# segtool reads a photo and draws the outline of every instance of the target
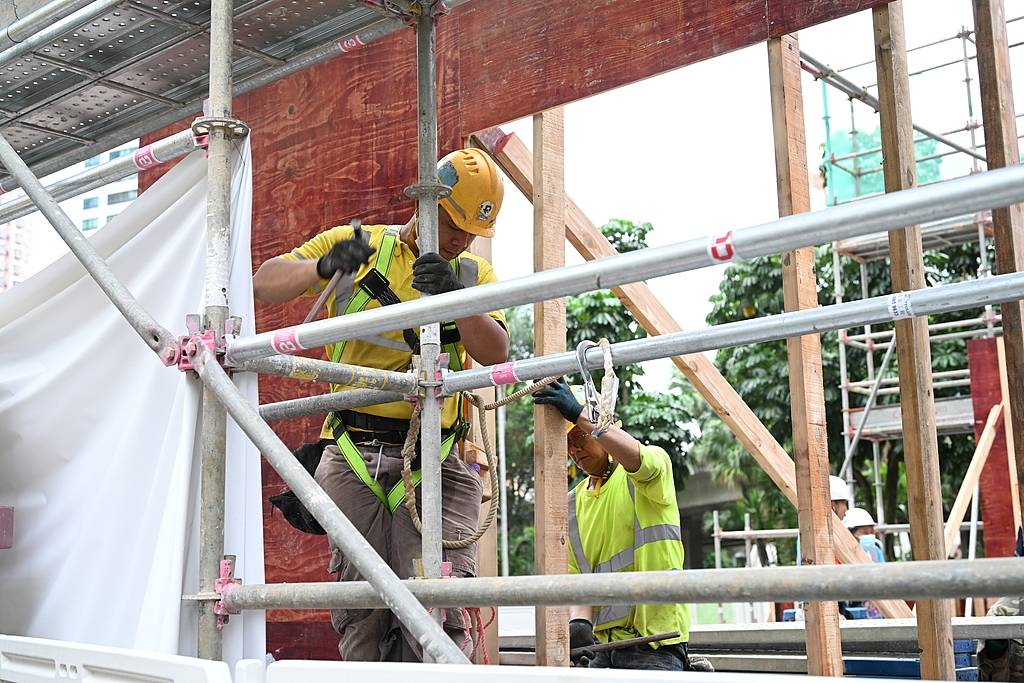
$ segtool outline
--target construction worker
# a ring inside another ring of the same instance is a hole
[[[853,507],[845,514],[844,523],[858,541],[861,547],[875,563],[885,563],[884,547],[875,534],[876,523],[868,511],[859,507]]]
[[[843,520],[849,508],[850,492],[847,482],[841,478],[834,475],[829,475],[829,486],[831,505],[833,510],[840,520]]]
[[[577,467],[590,475],[569,493],[569,573],[683,570],[684,553],[670,457],[661,447],[642,445],[617,424],[598,432],[596,416],[584,414],[584,407],[564,381],[560,380],[534,393],[535,404],[554,406],[567,421],[568,454]],[[594,668],[689,670],[687,647],[690,615],[686,604],[653,604],[645,605],[602,605],[575,607],[570,612],[570,648],[575,648],[673,632],[679,635],[662,641],[595,653],[588,665]]]
[[[417,245],[418,225],[415,214],[404,226],[338,226],[322,232],[294,250],[263,263],[252,280],[256,298],[273,303],[319,294],[337,272],[345,276],[327,305],[328,315],[344,315],[420,297],[420,293],[435,295],[497,280],[489,262],[465,251],[477,236],[492,237],[503,198],[503,180],[493,160],[480,149],[461,149],[442,158],[437,169],[440,181],[451,188],[451,195],[439,200],[438,253],[421,254]],[[401,401],[329,413],[320,435],[326,445],[315,474],[315,479],[401,579],[416,576],[416,560],[421,557],[421,539],[405,506],[402,451],[414,405]],[[466,431],[461,396],[445,399],[442,410],[443,539],[467,539],[478,527],[482,488],[479,475],[449,452]],[[345,661],[420,661],[421,647],[387,610],[333,610],[331,622],[340,635],[339,653]],[[469,356],[485,366],[506,361],[510,342],[502,312],[494,312],[441,323],[442,352],[449,353],[449,369],[461,369]],[[393,371],[408,371],[413,353],[418,351],[418,330],[399,330],[372,337],[346,340],[326,347],[330,360]],[[476,574],[476,544],[465,548],[444,550],[444,561],[451,562],[453,576],[464,577]],[[463,650],[472,643],[463,610],[446,610],[444,628]],[[341,581],[362,580],[357,570],[332,542],[329,569]],[[413,479],[419,482],[418,456]]]

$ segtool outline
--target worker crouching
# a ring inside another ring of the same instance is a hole
[[[684,556],[671,462],[667,453],[660,447],[641,444],[617,424],[598,430],[598,415],[588,415],[570,387],[560,380],[534,393],[534,403],[555,407],[568,422],[568,453],[573,462],[589,476],[570,492],[568,513],[570,546],[568,556],[570,574],[683,570]],[[572,607],[570,614],[570,647],[576,649],[658,635],[675,634],[655,642],[584,653],[591,668],[690,670],[687,646],[690,618],[686,604],[648,604],[644,605],[597,605]]]
[[[339,226],[321,233],[290,252],[265,262],[253,278],[255,298],[279,304],[301,295],[316,296],[338,275],[338,287],[327,303],[328,316],[345,315],[419,298],[421,293],[435,295],[497,281],[489,262],[466,251],[477,236],[492,237],[503,194],[502,180],[494,161],[480,149],[463,149],[447,155],[438,165],[438,177],[452,192],[439,201],[438,253],[419,253],[416,215],[404,225]],[[414,408],[410,402],[401,401],[329,413],[320,435],[324,449],[315,470],[316,481],[400,579],[416,576],[415,561],[421,557],[421,539],[405,503],[407,492],[402,480],[403,450]],[[468,542],[478,526],[482,489],[480,476],[451,452],[467,430],[461,395],[445,398],[441,412],[442,534],[445,541],[465,542],[461,547],[444,549],[444,560],[451,563],[453,577],[468,577],[476,574],[476,543]],[[345,661],[419,661],[422,656],[420,645],[388,610],[332,610],[332,624],[341,636],[338,650]],[[448,355],[449,369],[461,370],[469,357],[486,366],[507,360],[509,340],[503,313],[468,316],[441,324],[441,350]],[[405,329],[343,341],[325,347],[332,362],[406,372],[419,345],[417,329]],[[472,645],[464,610],[445,610],[444,629],[464,651]],[[362,580],[357,568],[332,542],[329,571],[342,581]],[[419,482],[419,452],[412,461],[412,481]],[[420,489],[416,483],[416,503],[420,505]]]

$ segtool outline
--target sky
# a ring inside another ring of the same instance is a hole
[[[567,192],[596,225],[613,218],[652,222],[649,245],[657,246],[775,220],[778,216],[766,46],[762,44],[680,69],[565,106],[565,184]],[[938,133],[964,126],[969,117],[962,63],[910,79],[914,122]],[[801,50],[837,69],[874,60],[871,12],[863,12],[800,32]],[[493,249],[493,261],[500,279],[508,279],[532,273],[532,206],[508,183]],[[705,318],[712,308],[707,299],[716,292],[725,267],[719,266],[657,279],[648,284],[686,331],[706,327]],[[973,26],[970,0],[906,0],[904,6],[908,48],[957,35],[963,26]],[[821,84],[804,72],[803,85],[809,164],[816,172],[824,139]],[[908,54],[910,71],[962,58],[962,41],[954,40]],[[833,90],[828,97],[833,126],[849,131],[849,99]],[[672,369],[669,360],[646,363],[648,389],[664,389]],[[1024,49],[1012,50],[1017,112],[1024,112]],[[972,167],[964,155],[945,158],[942,167],[948,178],[969,173]],[[502,127],[532,148],[532,120],[522,119]],[[874,130],[878,116],[857,101],[855,117],[858,129]],[[874,63],[843,74],[863,87],[875,83]],[[1024,0],[1006,0],[1007,19],[1024,15]],[[1010,44],[1024,39],[1024,20],[1009,25]],[[824,207],[824,192],[814,189],[813,206]],[[571,246],[567,245],[567,264],[582,262]],[[969,145],[969,134],[951,137]],[[980,114],[975,80],[975,116]]]

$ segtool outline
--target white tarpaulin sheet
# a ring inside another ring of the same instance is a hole
[[[126,322],[70,253],[0,298],[0,505],[15,506],[14,547],[0,552],[0,633],[48,638],[187,655],[196,654],[196,608],[181,597],[197,591],[200,380],[163,366]],[[167,329],[184,334],[186,314],[201,312],[206,248],[206,163],[202,151],[187,157],[90,240],[144,307]],[[225,553],[238,556],[235,574],[248,583],[264,582],[259,452],[228,418]],[[243,318],[243,334],[254,334],[250,248],[251,164],[248,142],[238,145],[232,183],[232,223],[230,312]],[[265,632],[262,612],[233,616],[224,631],[224,654],[227,661],[265,655]],[[253,404],[257,402],[256,377],[242,374],[234,380]]]

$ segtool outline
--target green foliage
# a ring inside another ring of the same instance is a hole
[[[643,371],[638,365],[615,368],[620,384],[617,413],[627,431],[641,442],[661,446],[672,458],[677,486],[681,486],[689,469],[684,456],[695,437],[696,415],[702,408],[692,394],[673,391],[667,393],[646,391],[638,384]],[[532,573],[534,540],[533,517],[533,404],[526,399],[509,404],[506,415],[506,466],[509,488],[510,572],[515,575]],[[571,349],[585,339],[596,341],[603,337],[615,342],[645,338],[647,334],[611,291],[601,290],[567,298],[567,346]],[[602,227],[602,231],[620,253],[647,247],[646,237],[652,229],[651,223],[637,223],[616,219]],[[507,310],[509,325],[512,332],[510,355],[513,359],[533,356],[533,316],[530,306]],[[569,377],[570,383],[579,382],[579,378]]]

